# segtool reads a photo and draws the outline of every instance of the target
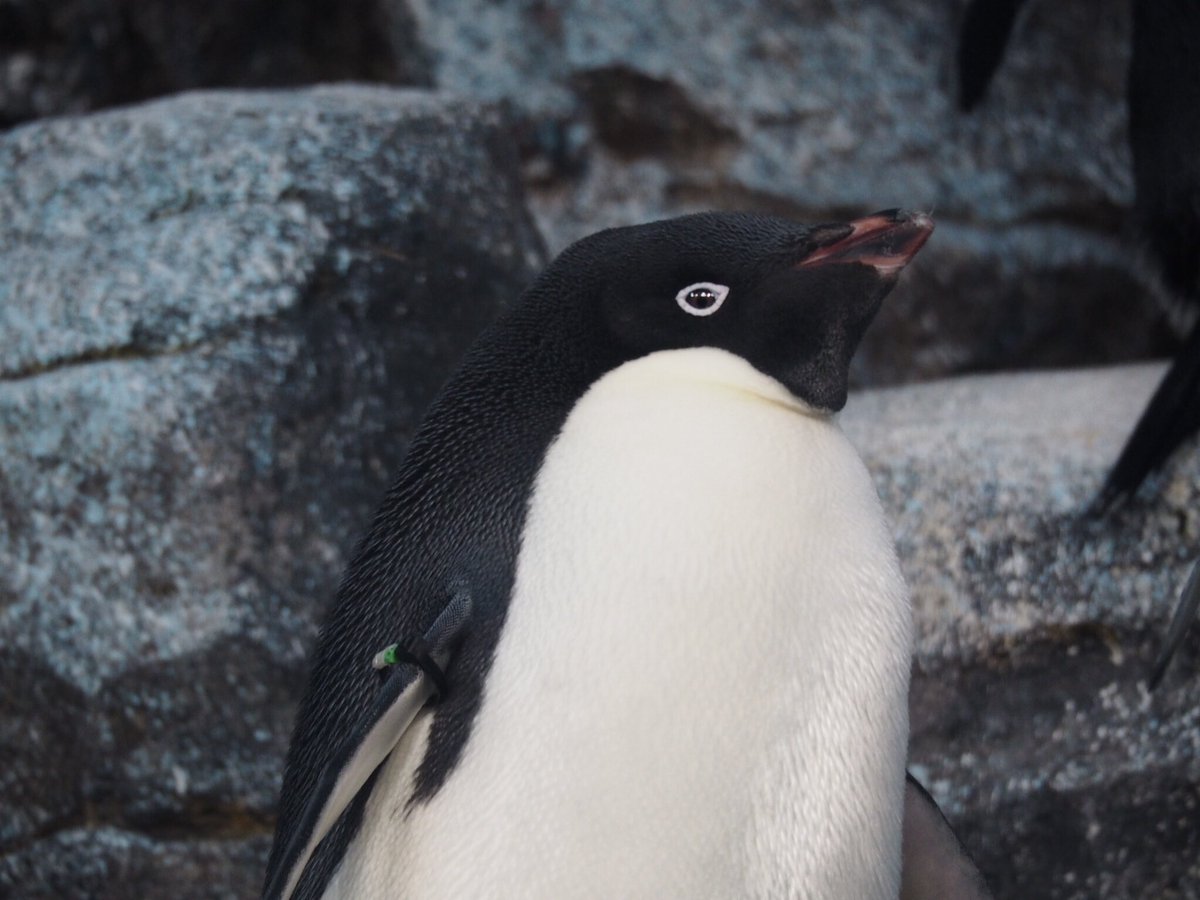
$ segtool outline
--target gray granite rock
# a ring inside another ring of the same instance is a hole
[[[367,80],[395,84],[428,85],[430,73],[406,2],[392,2],[385,6],[374,0],[341,0],[337,3],[306,0],[278,3],[273,0],[81,0],[0,0],[0,128],[51,115],[76,114],[192,89],[220,87],[276,87],[324,81]]]
[[[560,207],[541,197],[541,213],[560,241],[597,227],[599,205],[613,221],[655,206],[665,209],[718,197],[768,200],[806,210],[860,209],[865,205],[936,204],[941,215],[1002,223],[1074,216],[1108,219],[1129,200],[1131,187],[1123,105],[1130,25],[1126,0],[1075,0],[1031,10],[981,115],[963,118],[953,107],[951,60],[963,3],[880,1],[867,4],[832,0],[789,5],[750,5],[730,0],[674,0],[649,6],[630,0],[555,0],[534,4],[497,4],[484,0],[448,4],[423,4],[416,12],[438,84],[474,96],[511,100],[540,120],[577,122],[589,130],[596,155],[587,175]]]
[[[439,86],[511,103],[524,152],[533,208],[553,250],[592,230],[707,208],[748,208],[786,213],[800,219],[836,219],[892,206],[934,208],[940,227],[871,335],[853,374],[861,386],[984,370],[1094,364],[1164,355],[1172,340],[1151,297],[1159,293],[1135,251],[1119,239],[1132,192],[1124,94],[1130,28],[1128,0],[1080,0],[1030,5],[984,106],[968,117],[955,110],[952,62],[964,1],[892,0],[751,4],[730,0],[585,0],[503,3],[467,0],[452,4],[423,3],[414,8]]]
[[[208,897],[252,895],[262,872],[282,754],[303,680],[304,655],[345,558],[398,461],[414,421],[467,341],[543,260],[499,118],[466,101],[384,90],[343,88],[284,94],[195,95],[131,110],[20,128],[0,138],[0,682],[6,686],[0,729],[0,895],[40,897]],[[1191,559],[1200,553],[1200,460],[1193,444],[1141,500],[1103,524],[1079,519],[1161,369],[1135,368],[967,379],[855,394],[843,420],[873,469],[895,527],[919,622],[913,698],[913,762],[990,876],[999,897],[1194,897],[1200,894],[1200,845],[1193,827],[1200,790],[1196,631],[1158,694],[1148,697],[1141,683]],[[943,262],[910,272],[917,293],[890,299],[877,336],[903,349],[891,358],[866,346],[862,378],[902,377],[904,355],[938,357],[924,372],[967,367],[983,345],[996,366],[1036,340],[1058,353],[1036,281],[1012,282],[1045,261],[1048,283],[1061,284],[1080,328],[1104,335],[1085,302],[1088,270],[1110,258],[1090,236],[1060,225],[952,223],[934,238]],[[625,122],[624,78],[604,71],[583,87],[605,106],[607,137],[632,128],[659,153],[681,153],[702,121],[670,85],[633,84],[659,102],[663,129]],[[965,309],[922,305],[924,292],[952,294],[980,257],[1020,315],[1010,322],[976,298]],[[1105,269],[1114,305],[1124,282]],[[808,14],[850,15],[832,3]]]
[[[0,718],[0,896],[245,896],[261,874],[282,760],[303,680],[307,649],[352,545],[363,532],[418,418],[470,339],[521,289],[542,262],[542,245],[523,205],[516,161],[494,115],[473,103],[422,93],[347,86],[292,93],[199,94],[119,112],[21,127],[0,138],[0,672],[6,694]]]
[[[885,505],[894,519],[900,555],[913,594],[918,632],[912,701],[912,759],[914,769],[942,804],[1001,898],[1189,898],[1200,896],[1200,834],[1195,827],[1200,795],[1200,626],[1194,627],[1180,657],[1157,693],[1148,696],[1144,681],[1192,562],[1200,553],[1200,443],[1188,444],[1140,498],[1109,521],[1093,522],[1081,516],[1163,370],[1158,365],[1053,374],[1042,373],[972,378],[852,396],[843,421],[874,472]]]
[[[1125,263],[1127,252],[1117,240],[1058,225],[1034,224],[1003,228],[939,221],[936,231],[885,302],[852,365],[852,382],[857,386],[895,384],[955,374],[1027,368],[1063,368],[1098,362],[1132,362],[1162,354],[1174,344],[1167,322],[1138,300]]]
[[[1072,0],[1028,5],[984,105],[970,116],[955,110],[952,63],[965,0],[809,0],[803,3],[746,4],[732,0],[539,0],[535,2],[356,0],[336,4],[261,0],[113,0],[109,2],[0,0],[0,123],[121,103],[192,87],[277,85],[344,78],[426,84],[507,105],[537,220],[553,251],[592,230],[706,208],[751,208],[826,220],[895,205],[933,208],[942,226],[873,333],[853,373],[856,385],[891,383],[985,370],[1112,363],[1164,355],[1174,344],[1157,299],[1168,303],[1123,229],[1132,191],[1124,93],[1130,34],[1129,0]]]
[[[26,900],[140,900],[144,898],[194,898],[198,900],[245,900],[259,895],[262,865],[269,848],[269,836],[208,835],[199,837],[184,833],[160,839],[107,827],[71,829],[57,833],[43,841],[0,857],[0,883],[16,891],[4,894]]]

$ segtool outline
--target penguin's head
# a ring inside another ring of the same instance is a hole
[[[849,363],[865,330],[900,273],[930,235],[934,224],[927,214],[892,209],[846,223],[807,226],[771,216],[743,213],[706,213],[600,232],[571,245],[545,273],[560,301],[580,305],[590,344],[615,364],[662,350],[712,346],[734,353],[785,386],[795,396],[817,410],[838,411],[846,401]]]

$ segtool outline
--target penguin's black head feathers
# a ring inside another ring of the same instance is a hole
[[[846,223],[806,226],[775,217],[742,213],[706,213],[601,232],[573,244],[551,265],[534,291],[559,304],[578,305],[577,325],[589,330],[588,343],[608,359],[607,368],[660,350],[710,346],[732,352],[783,384],[791,393],[815,408],[836,411],[845,404],[849,362],[866,328],[903,268],[928,238],[933,226],[929,216],[895,209]]]

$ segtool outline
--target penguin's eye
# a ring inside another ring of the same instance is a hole
[[[723,285],[707,282],[698,282],[682,289],[676,294],[676,301],[684,312],[697,316],[707,316],[716,312],[721,306],[729,292],[729,288]]]

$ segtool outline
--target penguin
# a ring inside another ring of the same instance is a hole
[[[1088,510],[1095,515],[1104,515],[1132,498],[1149,475],[1158,470],[1178,447],[1200,429],[1200,5],[1193,0],[1134,0],[1131,56],[1127,86],[1135,195],[1131,228],[1161,274],[1166,300],[1179,320],[1192,323],[1182,330],[1187,334],[1163,378]],[[973,0],[965,12],[957,54],[960,109],[970,111],[982,100],[1026,0]]]
[[[1133,43],[1128,82],[1128,96],[1135,193],[1133,216],[1136,230],[1161,273],[1167,301],[1179,321],[1192,323],[1172,362],[1122,450],[1093,506],[1100,514],[1116,508],[1134,495],[1147,476],[1161,468],[1174,450],[1200,429],[1200,4],[1192,0],[1135,0],[1133,7]]]
[[[845,223],[806,225],[754,213],[705,213],[597,233],[567,248],[473,347],[428,414],[345,576],[317,641],[285,768],[267,885],[278,884],[325,794],[340,795],[335,818],[288,893],[295,898],[808,897],[895,900],[900,889],[912,613],[887,524],[867,470],[835,422],[846,400],[849,362],[870,320],[934,227],[926,214],[893,209]],[[439,643],[441,699],[392,732],[380,764],[354,789],[339,791],[340,768],[367,746],[408,688],[379,680],[379,650],[401,635],[457,634],[452,655]]]

